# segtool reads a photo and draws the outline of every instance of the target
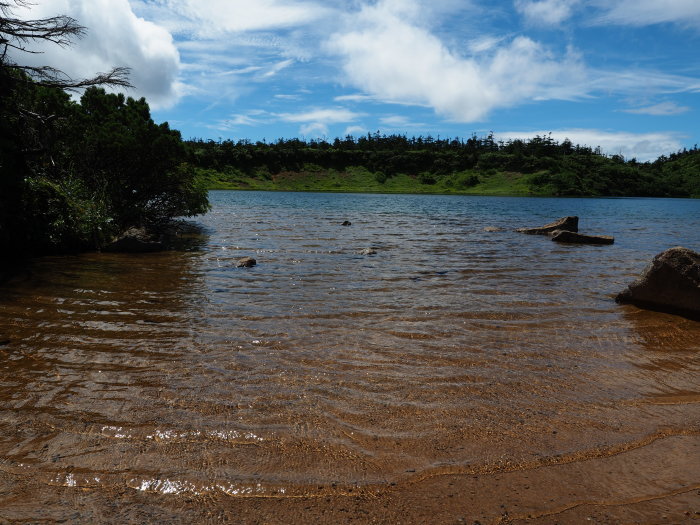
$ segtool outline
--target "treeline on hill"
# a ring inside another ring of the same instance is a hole
[[[85,30],[68,16],[28,21],[14,18],[12,11],[20,2],[0,2],[0,244],[4,256],[0,264],[27,255],[99,248],[113,236],[132,226],[155,225],[177,216],[198,214],[208,210],[207,191],[196,180],[194,168],[186,163],[187,151],[179,132],[151,120],[148,102],[105,92],[99,85],[128,86],[122,67],[90,79],[72,80],[54,68],[23,66],[10,59],[11,54],[24,51],[29,41],[40,40],[64,45]],[[79,101],[73,100],[67,91],[84,90]]]
[[[375,133],[358,138],[348,137],[331,142],[320,140],[281,139],[274,143],[226,140],[217,142],[198,140],[187,141],[189,160],[211,187],[255,187],[275,189],[318,189],[355,190],[353,180],[377,190],[411,190],[441,193],[510,193],[569,196],[645,196],[700,197],[700,156],[697,147],[644,163],[604,154],[597,148],[575,145],[568,140],[559,142],[548,136],[539,136],[529,140],[496,141],[492,135],[466,139],[439,139]],[[392,182],[402,178],[405,184],[400,187]],[[334,180],[332,185],[322,183]]]

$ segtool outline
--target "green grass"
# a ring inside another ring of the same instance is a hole
[[[282,191],[344,192],[371,193],[447,194],[505,196],[521,196],[542,195],[547,193],[534,192],[528,184],[529,176],[517,173],[489,171],[485,172],[468,171],[444,175],[429,174],[419,175],[397,174],[380,183],[381,177],[363,167],[350,167],[343,171],[321,169],[316,166],[305,166],[306,170],[298,172],[283,172],[272,175],[264,170],[251,174],[246,174],[233,168],[228,168],[225,172],[199,169],[199,176],[205,183],[208,189]]]

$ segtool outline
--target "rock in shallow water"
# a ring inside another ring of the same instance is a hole
[[[104,247],[102,251],[109,252],[142,253],[160,251],[164,249],[164,245],[160,236],[155,235],[149,232],[144,227],[134,227],[129,229]]]
[[[553,241],[564,243],[589,244],[604,245],[609,245],[614,243],[614,237],[608,236],[587,235],[569,231],[561,230],[556,230],[551,233]]]
[[[684,247],[675,247],[658,254],[644,271],[639,279],[630,285],[615,298],[618,303],[633,304],[639,307],[683,315],[687,317],[700,319],[700,254]]]
[[[377,254],[377,251],[375,249],[371,248],[365,248],[359,252],[359,254],[364,255],[373,255]]]
[[[578,224],[579,218],[576,216],[567,216],[541,227],[535,228],[520,228],[515,230],[516,232],[528,234],[536,234],[545,235],[557,230],[561,230],[573,232],[578,232]]]
[[[249,268],[257,265],[257,260],[251,257],[245,257],[240,259],[239,259],[236,264],[237,269],[238,268],[243,268],[241,267]]]

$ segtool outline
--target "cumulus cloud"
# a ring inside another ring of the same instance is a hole
[[[600,22],[624,25],[641,26],[663,23],[678,23],[682,25],[689,25],[700,26],[700,2],[692,0],[618,0],[614,2],[598,0],[593,1],[606,12],[598,18]]]
[[[683,137],[674,132],[634,133],[630,132],[615,132],[590,129],[571,129],[565,130],[551,131],[552,138],[560,142],[567,139],[576,144],[588,146],[593,148],[600,147],[603,152],[610,155],[618,154],[628,159],[635,158],[640,161],[654,160],[658,157],[681,149]],[[549,131],[503,131],[494,134],[499,140],[518,139],[528,139],[537,136],[550,135]]]
[[[643,114],[657,116],[662,116],[679,115],[688,112],[692,109],[687,106],[680,106],[673,102],[663,102],[655,105],[625,110],[625,112],[635,114]]]
[[[515,9],[522,14],[529,23],[537,25],[558,25],[571,17],[574,7],[578,2],[578,0],[515,0]]]
[[[374,5],[367,5],[351,19],[352,27],[331,37],[328,49],[341,57],[347,82],[378,98],[388,102],[432,106],[438,114],[455,121],[468,122],[481,120],[492,110],[536,99],[571,99],[585,93],[577,87],[585,84],[585,69],[573,51],[558,59],[538,43],[526,37],[518,37],[482,55],[463,56],[447,48],[438,37],[426,29],[410,22],[410,6],[419,4],[410,0],[403,0],[401,9],[395,8],[395,1],[382,0]]]
[[[15,57],[19,62],[32,65],[51,65],[60,69],[73,78],[89,77],[117,66],[125,66],[133,69],[129,80],[136,87],[132,95],[145,96],[154,107],[170,106],[180,97],[180,87],[178,80],[180,61],[178,52],[168,31],[157,25],[136,16],[130,6],[128,0],[53,0],[32,5],[29,9],[16,12],[26,18],[41,18],[64,14],[74,18],[87,29],[87,35],[67,48],[40,44],[32,48],[42,53],[35,55],[22,54]]]

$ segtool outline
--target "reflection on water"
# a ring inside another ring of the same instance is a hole
[[[612,298],[660,251],[674,245],[700,248],[700,201],[628,199],[528,199],[214,192],[214,211],[199,221],[207,235],[192,233],[185,250],[143,255],[96,254],[42,259],[0,289],[0,492],[10,495],[0,502],[0,516],[26,518],[28,502],[38,499],[51,509],[49,486],[123,495],[125,491],[183,497],[213,493],[233,497],[348,493],[352,489],[380,493],[387,486],[441,473],[499,472],[638,447],[661,436],[698,433],[700,322],[615,304]],[[565,246],[511,232],[517,226],[535,226],[572,213],[580,215],[582,231],[616,236],[614,246]],[[254,269],[235,269],[235,260],[252,254],[259,262]],[[484,232],[486,225],[505,228],[498,232]],[[377,255],[358,254],[371,246]]]

